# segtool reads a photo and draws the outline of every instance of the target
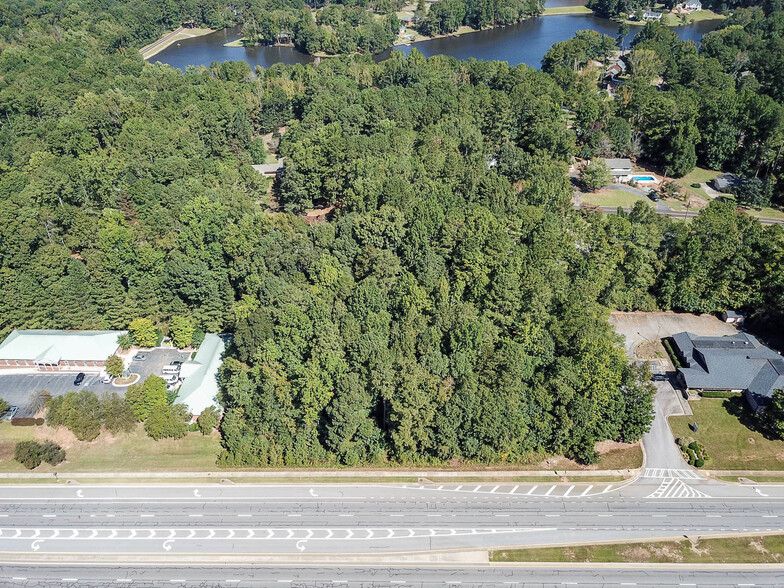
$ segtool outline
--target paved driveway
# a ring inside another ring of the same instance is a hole
[[[16,417],[28,417],[33,416],[33,402],[36,391],[46,390],[53,396],[63,395],[73,390],[88,389],[99,394],[113,392],[123,395],[126,388],[101,383],[101,375],[94,373],[88,373],[80,386],[74,386],[75,372],[63,373],[0,374],[0,396],[10,405],[20,407]],[[152,374],[161,375],[161,368],[175,360],[183,361],[189,358],[189,353],[182,353],[175,349],[155,349],[141,352],[147,355],[147,359],[141,362],[137,361],[132,362],[130,368],[131,372],[140,374],[142,380]]]

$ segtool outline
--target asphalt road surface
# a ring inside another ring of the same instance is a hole
[[[55,585],[87,587],[98,586],[235,586],[239,587],[264,586],[337,588],[404,587],[502,587],[506,588],[579,586],[588,587],[676,587],[781,586],[783,571],[775,569],[755,569],[729,568],[696,570],[685,567],[641,567],[637,569],[616,566],[568,567],[547,566],[525,567],[465,567],[456,569],[448,567],[372,567],[278,566],[272,567],[226,566],[150,566],[144,567],[55,565],[51,566],[11,565],[0,569],[0,584],[26,587]]]
[[[784,486],[740,486],[700,480],[692,470],[648,469],[634,484],[549,484],[341,485],[287,486],[275,485],[123,486],[0,486],[0,552],[22,554],[82,553],[99,554],[203,554],[205,563],[226,554],[381,554],[574,543],[743,533],[784,532]]]

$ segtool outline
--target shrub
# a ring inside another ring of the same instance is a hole
[[[165,405],[156,409],[147,419],[144,426],[145,430],[149,436],[156,440],[163,438],[171,438],[178,439],[184,437],[187,433],[188,427],[186,423],[187,411],[184,404],[176,404],[174,405]]]
[[[203,435],[209,435],[218,424],[220,415],[219,409],[214,406],[210,406],[203,410],[198,417],[197,421],[199,429]]]
[[[154,324],[150,319],[144,318],[136,318],[130,323],[129,328],[130,333],[134,342],[141,347],[154,347],[158,344],[159,336],[158,332]]]
[[[703,467],[705,462],[704,461],[703,459],[696,459],[693,465],[695,466],[693,467],[699,468]]]
[[[121,432],[130,432],[136,427],[136,417],[133,410],[126,400],[115,393],[113,393],[102,398],[101,403],[101,416],[103,425],[106,429],[114,434]]]
[[[123,374],[124,369],[124,365],[123,361],[119,356],[115,355],[110,355],[107,359],[105,363],[105,368],[107,373],[112,376],[117,377]]]
[[[700,448],[699,444],[696,441],[692,441],[688,446],[688,447],[696,452],[698,452]]]
[[[50,465],[55,466],[64,461],[66,457],[66,452],[57,444],[51,441],[47,440],[41,446],[40,454],[43,460]]]
[[[690,446],[695,440],[691,437],[682,437],[677,440],[677,442],[678,446],[682,449],[684,449]]]
[[[100,434],[102,419],[100,402],[94,392],[87,390],[82,390],[78,392],[70,392],[64,396],[54,398],[49,404],[47,418],[49,425],[55,427],[64,426],[73,432],[77,439],[84,441],[92,441]]]
[[[30,418],[26,417],[24,418],[13,418],[11,421],[12,426],[40,426],[44,424],[44,418]]]
[[[701,184],[696,182],[692,183],[689,185],[693,188],[701,188]]]
[[[33,469],[39,466],[42,462],[41,447],[36,441],[23,441],[16,444],[14,452],[14,459],[29,469]]]
[[[43,462],[55,466],[64,461],[66,456],[65,451],[58,445],[51,441],[47,441],[40,443],[33,441],[24,441],[16,444],[14,455],[14,459],[29,469],[33,469],[39,466]]]
[[[124,333],[118,337],[118,343],[121,348],[125,351],[129,349],[133,344],[133,339],[129,333]]]
[[[0,399],[0,415],[1,415],[6,412],[9,408],[9,406],[7,402],[1,398]]]

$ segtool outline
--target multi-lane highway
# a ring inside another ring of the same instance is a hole
[[[326,485],[261,485],[219,484],[157,486],[96,486],[66,485],[0,486],[0,585],[50,584],[84,586],[117,584],[248,585],[290,584],[299,586],[440,585],[554,585],[784,585],[784,569],[739,569],[585,568],[577,569],[501,567],[486,563],[488,548],[645,539],[784,532],[784,486],[741,486],[705,480],[689,469],[647,468],[634,483],[494,483]],[[397,568],[403,562],[447,566],[438,568]],[[139,563],[160,562],[151,568]]]
[[[209,586],[253,587],[270,586],[297,588],[309,587],[328,588],[392,587],[443,588],[501,587],[505,588],[582,586],[587,587],[706,587],[781,587],[782,571],[769,566],[734,568],[719,566],[696,568],[677,566],[640,566],[635,569],[622,566],[552,566],[511,567],[467,566],[460,568],[441,566],[398,566],[384,567],[352,566],[330,567],[321,565],[309,566],[179,566],[173,565],[131,566],[58,565],[11,565],[0,568],[0,584],[29,587],[57,584],[82,587]]]
[[[699,479],[691,470],[650,469],[634,483],[555,484],[332,485],[64,486],[0,487],[0,551],[9,554],[86,553],[125,556],[137,554],[200,554],[204,562],[220,559],[225,554],[379,554],[465,550],[502,547],[729,534],[784,532],[784,486],[733,486]]]

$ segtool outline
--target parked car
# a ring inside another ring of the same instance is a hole
[[[133,357],[132,361],[144,361],[148,359],[148,355],[144,353],[138,353]]]
[[[164,376],[163,377],[167,385],[172,385],[176,384],[179,380],[179,375],[175,373],[176,374],[164,374]]]
[[[183,363],[183,361],[179,360],[175,360],[171,362],[170,365],[180,367]]]
[[[180,366],[173,363],[167,365],[163,367],[161,371],[164,376],[167,376],[171,374],[179,374],[180,368]]]
[[[110,384],[113,380],[114,378],[115,377],[109,374],[107,374],[103,377],[102,382],[102,383],[106,384]]]
[[[85,373],[78,373],[73,383],[74,387],[79,385],[84,381],[85,377]]]
[[[668,377],[664,374],[654,374],[652,379],[654,380],[652,381],[667,381]]]
[[[5,420],[9,421],[13,419],[17,413],[20,407],[16,406],[10,406],[9,408],[4,414],[2,418]]]
[[[659,202],[660,198],[656,191],[651,189],[648,193],[648,197],[653,201],[655,202]]]

